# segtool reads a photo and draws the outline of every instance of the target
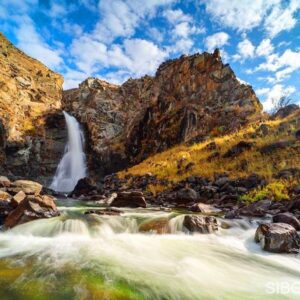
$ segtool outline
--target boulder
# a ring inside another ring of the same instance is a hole
[[[14,195],[11,201],[11,203],[13,207],[17,207],[26,197],[26,195],[23,191],[19,191],[16,195]]]
[[[253,148],[253,143],[245,141],[240,141],[240,142],[227,151],[224,155],[225,158],[235,157],[236,156],[247,150],[249,150]]]
[[[300,248],[300,239],[294,227],[288,224],[282,223],[272,223],[268,224],[261,224],[257,229],[255,235],[255,242],[260,243],[263,250],[271,252],[280,253],[289,253],[298,252]]]
[[[170,221],[166,218],[160,218],[158,219],[148,220],[144,222],[140,225],[139,230],[141,232],[153,232],[159,234],[163,234],[170,233],[169,222]]]
[[[194,189],[190,188],[181,188],[176,194],[176,199],[174,199],[176,203],[180,204],[184,204],[197,201],[199,199],[199,195],[198,194]]]
[[[274,216],[273,218],[273,222],[276,223],[283,223],[288,224],[292,226],[298,231],[300,230],[300,221],[291,213],[285,212],[287,213],[280,213]]]
[[[9,187],[11,184],[10,180],[6,177],[4,176],[0,176],[0,188],[5,187]]]
[[[110,206],[113,207],[129,207],[133,208],[140,207],[146,208],[147,204],[144,197],[142,192],[138,191],[130,191],[128,192],[121,192],[117,193],[117,196],[111,201]]]
[[[191,232],[206,233],[211,233],[218,230],[218,223],[216,218],[211,216],[206,216],[190,215],[186,215],[184,218],[183,224],[186,229],[187,229]]]
[[[216,214],[220,212],[221,212],[221,210],[217,208],[212,205],[203,203],[196,203],[198,204],[194,204],[190,209],[194,212],[200,212],[206,214]]]
[[[279,150],[284,149],[293,145],[294,142],[292,141],[278,141],[271,143],[264,146],[260,148],[260,152],[265,155],[272,153]]]
[[[59,215],[57,208],[54,201],[55,198],[46,195],[38,196],[27,196],[14,210],[10,212],[5,221],[5,227],[10,228],[20,224],[25,223],[32,220],[43,218],[49,218],[54,217]]]
[[[36,182],[28,180],[17,180],[13,182],[12,187],[15,193],[17,193],[22,190],[25,194],[30,195],[39,195],[42,190],[43,186],[40,184]]]
[[[9,201],[11,199],[11,195],[8,193],[4,191],[0,190],[0,200],[5,201]]]
[[[272,204],[272,202],[273,201],[265,199],[267,200],[262,200],[252,203],[249,205],[240,209],[240,213],[244,215],[258,217],[263,217],[267,213],[270,208]]]
[[[78,197],[82,195],[88,195],[93,193],[98,190],[97,189],[96,183],[90,178],[85,177],[85,178],[80,179],[77,183],[74,189],[71,193],[70,196],[74,197]]]

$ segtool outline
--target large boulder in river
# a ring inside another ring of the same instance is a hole
[[[10,228],[20,224],[25,223],[32,220],[43,218],[47,218],[54,217],[60,215],[55,204],[53,197],[45,195],[40,196],[27,196],[14,210],[10,212],[5,221],[5,227]]]
[[[288,224],[292,226],[298,231],[300,230],[300,221],[291,213],[286,212],[284,213],[280,213],[274,216],[273,218],[273,222],[276,223],[284,223]]]
[[[186,229],[187,229],[191,232],[206,233],[211,233],[218,230],[218,223],[216,218],[211,216],[206,216],[190,215],[186,215],[184,218],[183,224]]]
[[[97,193],[97,188],[96,184],[91,178],[85,177],[86,178],[79,179],[74,189],[71,193],[70,195],[73,197],[78,197],[82,195],[90,195],[95,193],[96,191]]]
[[[255,235],[255,241],[261,244],[262,249],[266,251],[278,253],[291,253],[299,251],[300,247],[300,238],[297,233],[294,227],[288,224],[282,223],[271,223],[269,224],[261,224],[257,229]]]
[[[129,192],[121,192],[117,193],[117,197],[114,198],[110,204],[111,207],[127,207],[134,208],[141,207],[146,208],[147,205],[144,197],[142,192],[138,191],[131,191]]]
[[[42,190],[43,186],[40,184],[36,182],[28,180],[17,180],[15,181],[14,181],[10,188],[9,187],[8,191],[13,193],[16,194],[21,191],[28,195],[39,195]]]

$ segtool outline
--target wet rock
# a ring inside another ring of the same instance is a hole
[[[5,220],[8,215],[13,209],[13,207],[12,207],[10,202],[6,200],[0,200],[0,225],[3,225]]]
[[[261,224],[257,229],[255,235],[255,242],[260,243],[263,250],[271,252],[280,253],[289,253],[298,252],[300,248],[300,239],[294,227],[288,224],[282,223],[272,223],[268,224]]]
[[[276,223],[283,223],[288,224],[292,226],[298,231],[300,230],[300,221],[291,213],[285,212],[287,213],[282,213],[278,214],[273,217],[273,222]]]
[[[170,233],[169,222],[170,221],[166,218],[158,218],[160,219],[148,220],[144,222],[140,225],[139,230],[141,232],[151,232],[159,234],[163,234]]]
[[[11,201],[12,206],[15,208],[26,198],[26,194],[22,191],[20,191],[15,195],[14,195]]]
[[[189,230],[190,232],[207,233],[211,233],[218,230],[218,223],[216,218],[211,216],[204,216],[190,215],[186,215],[184,218],[183,224],[185,228]]]
[[[104,208],[106,209],[103,209],[89,210],[84,213],[88,215],[90,214],[105,215],[113,216],[117,216],[121,214],[122,212],[123,211],[112,208]]]
[[[59,215],[59,211],[58,211],[54,201],[53,197],[45,195],[40,196],[27,196],[14,210],[10,212],[5,221],[5,227],[10,228],[20,224],[25,223],[29,221],[38,219],[43,218],[49,218],[54,217]]]
[[[240,141],[239,143],[234,146],[225,153],[223,157],[227,158],[234,157],[240,154],[245,151],[249,150],[253,148],[253,143],[245,141]]]
[[[127,192],[118,192],[116,198],[113,199],[110,204],[111,207],[129,207],[133,208],[140,207],[146,208],[147,205],[144,197],[142,192],[136,191],[131,191]]]
[[[96,183],[90,178],[86,178],[83,178],[78,181],[74,189],[70,194],[71,197],[78,197],[82,195],[88,195],[93,193],[98,190],[97,189]]]
[[[36,182],[28,180],[15,180],[11,186],[13,188],[13,192],[17,193],[20,191],[24,191],[25,194],[30,195],[39,195],[42,190],[42,185]]]
[[[237,209],[235,210],[231,210],[225,213],[224,218],[227,219],[235,219],[240,218],[238,210]]]

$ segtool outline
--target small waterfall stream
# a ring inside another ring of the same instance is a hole
[[[64,111],[63,113],[65,118],[68,132],[68,140],[67,144],[65,148],[65,152],[57,168],[56,173],[50,186],[50,188],[56,191],[56,192],[67,193],[72,191],[77,183],[79,179],[86,177],[86,161],[85,154],[83,150],[84,142],[84,138],[82,130],[79,123],[75,118]]]

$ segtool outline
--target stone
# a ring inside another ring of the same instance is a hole
[[[179,204],[182,203],[188,203],[197,201],[199,199],[199,195],[198,194],[194,189],[190,188],[182,188],[184,189],[180,189],[176,194],[174,201],[175,202]]]
[[[272,152],[287,148],[288,147],[292,146],[294,142],[292,141],[278,141],[266,145],[260,148],[260,151],[261,153],[266,155],[272,153]]]
[[[217,214],[221,212],[221,210],[217,208],[212,205],[203,203],[196,203],[198,204],[194,204],[190,209],[194,212],[198,212],[206,214]]]
[[[97,191],[97,187],[95,182],[90,178],[86,178],[83,178],[78,181],[74,189],[70,194],[71,197],[78,197],[82,195],[87,195],[91,194],[95,191]]]
[[[211,233],[218,230],[218,223],[216,218],[211,216],[206,216],[190,215],[186,215],[184,218],[183,225],[185,228],[191,232],[204,233]]]
[[[58,211],[54,201],[55,198],[45,195],[40,196],[27,196],[14,210],[10,212],[5,221],[5,228],[11,228],[17,225],[25,223],[34,220],[42,218],[49,218],[54,217],[59,215],[59,211]]]
[[[274,117],[277,118],[281,118],[279,119],[285,118],[293,113],[297,111],[299,111],[299,106],[295,104],[290,104],[286,106],[281,108],[275,113]]]
[[[295,138],[298,140],[300,140],[300,130],[297,130],[295,133]]]
[[[89,210],[85,212],[86,215],[93,214],[101,215],[118,216],[122,213],[122,211],[117,209],[111,208],[104,208],[106,209],[101,209]]]
[[[0,176],[0,188],[5,187],[3,188],[8,187],[11,185],[11,181],[5,176]]]
[[[39,195],[42,190],[43,186],[37,182],[32,181],[28,180],[17,180],[13,182],[12,187],[13,187],[15,192],[24,191],[25,194],[32,195]]]
[[[240,141],[240,142],[227,151],[223,156],[223,157],[227,158],[234,157],[244,152],[245,151],[249,150],[253,148],[253,143],[245,141]]]
[[[159,234],[165,234],[170,233],[169,222],[170,221],[166,218],[158,218],[160,219],[148,220],[142,223],[139,227],[139,232],[149,232]]]
[[[268,224],[260,224],[256,231],[255,236],[255,242],[260,243],[263,250],[270,252],[279,253],[289,253],[298,252],[300,248],[300,239],[294,227],[288,224],[282,223],[272,223]]]
[[[131,191],[127,192],[119,192],[115,198],[113,198],[110,204],[111,207],[127,207],[134,208],[141,207],[146,208],[147,204],[144,197],[142,192],[136,191]]]
[[[0,190],[0,200],[3,201],[8,201],[12,198],[10,194],[4,191]]]
[[[292,226],[298,231],[300,230],[300,221],[291,213],[286,212],[284,213],[280,213],[274,216],[273,218],[273,222],[276,223],[283,223],[288,224]]]
[[[16,195],[14,195],[11,201],[11,203],[14,208],[18,206],[26,197],[26,195],[23,191],[19,191]]]
[[[271,208],[272,202],[271,200],[266,199],[264,200],[260,200],[253,203],[241,209],[240,208],[240,213],[244,215],[250,216],[261,217],[265,216],[269,209]]]

